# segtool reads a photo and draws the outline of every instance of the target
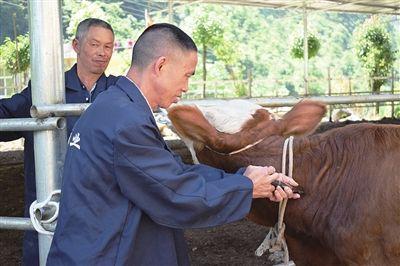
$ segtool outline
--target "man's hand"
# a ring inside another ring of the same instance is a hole
[[[287,184],[294,186],[298,186],[298,184],[292,179],[281,173],[276,173],[275,169],[274,167],[248,166],[245,171],[243,175],[249,178],[253,183],[253,198],[267,198],[273,201],[279,202],[286,198],[290,198],[295,199],[300,198],[300,195],[296,193],[293,193],[292,189],[287,186],[284,187],[284,189],[280,186],[275,187],[275,186],[271,184],[274,180],[280,181]]]

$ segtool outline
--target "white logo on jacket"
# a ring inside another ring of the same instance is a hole
[[[76,133],[72,138],[72,142],[70,139],[69,146],[73,146],[77,148],[78,149],[80,149],[80,145],[78,144],[80,140],[80,133]]]

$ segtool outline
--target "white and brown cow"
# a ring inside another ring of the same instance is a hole
[[[400,126],[392,125],[376,125],[364,123],[330,130],[320,134],[310,135],[325,114],[326,108],[322,103],[310,101],[302,101],[295,106],[280,119],[274,120],[265,109],[257,109],[238,132],[224,133],[218,130],[206,119],[198,108],[193,106],[178,105],[169,109],[169,116],[178,133],[183,137],[192,141],[196,155],[200,162],[232,172],[243,166],[251,165],[271,165],[281,172],[282,148],[286,136],[295,135],[293,146],[294,158],[293,178],[304,188],[305,193],[300,200],[289,201],[285,212],[286,236],[290,257],[298,265],[400,265]],[[278,205],[264,199],[253,200],[252,208],[248,217],[254,222],[272,227],[276,222]],[[258,144],[235,154],[228,154],[260,140]]]

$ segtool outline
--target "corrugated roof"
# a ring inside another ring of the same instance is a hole
[[[225,4],[236,5],[242,5],[262,7],[272,8],[295,9],[303,9],[305,4],[308,10],[335,11],[338,12],[366,13],[375,14],[385,14],[400,15],[400,0],[346,0],[342,1],[338,0],[286,0],[213,0],[173,0],[172,3],[196,3],[194,2],[203,3]]]

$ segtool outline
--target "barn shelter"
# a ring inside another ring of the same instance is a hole
[[[37,195],[37,201],[43,205],[34,210],[34,226],[30,219],[18,217],[0,217],[0,228],[5,229],[32,230],[39,230],[40,260],[41,265],[45,265],[47,255],[52,239],[51,232],[55,226],[57,210],[54,203],[58,201],[56,194],[61,185],[61,176],[66,147],[66,129],[64,116],[78,115],[89,105],[83,104],[65,104],[65,94],[62,56],[61,1],[36,1],[29,1],[31,43],[32,89],[33,106],[30,114],[35,118],[17,119],[4,119],[0,121],[0,131],[34,131],[35,147],[35,159]],[[389,14],[399,16],[399,1],[175,1],[169,0],[167,11],[171,13],[175,4],[188,4],[196,2],[223,4],[237,4],[273,8],[290,8],[304,11],[304,19],[307,23],[307,13],[320,11],[357,12],[376,14]],[[375,97],[374,101],[400,100],[400,95],[376,95],[366,99],[361,99],[354,96],[353,100],[365,101]],[[305,62],[305,74],[308,68]],[[294,98],[293,104],[299,100]],[[307,73],[304,79],[307,83]],[[307,27],[305,22],[305,33]],[[287,103],[280,103],[287,106]],[[51,204],[44,204],[50,201]]]
[[[324,11],[347,12],[356,13],[379,14],[400,15],[400,6],[399,1],[393,0],[340,0],[204,0],[200,1],[190,0],[170,0],[166,1],[171,5],[175,3],[179,4],[186,3],[193,3],[197,2],[206,3],[218,4],[241,5],[279,9],[299,9],[301,10],[306,9],[309,11]]]

